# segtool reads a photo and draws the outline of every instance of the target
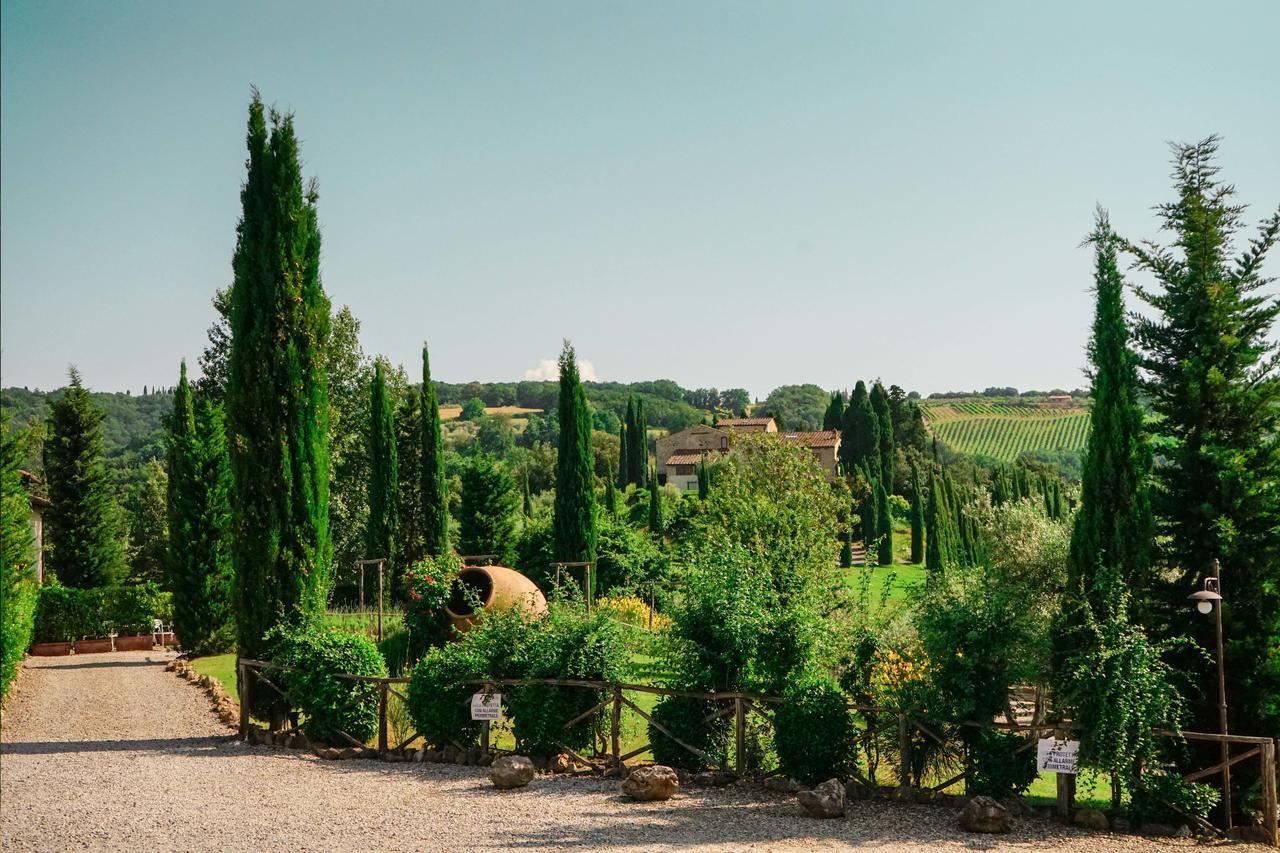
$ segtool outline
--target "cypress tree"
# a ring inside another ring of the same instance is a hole
[[[647,483],[649,471],[647,443],[647,422],[643,398],[638,398],[636,408],[636,427],[634,435],[629,443],[629,448],[634,455],[636,468],[634,481],[638,486]]]
[[[655,471],[650,475],[649,484],[648,526],[651,533],[661,536],[664,529],[661,502],[661,492]]]
[[[609,476],[606,480],[606,485],[604,502],[606,512],[612,517],[616,517],[617,513],[617,492],[614,486],[614,478],[611,471]]]
[[[839,562],[840,568],[852,568],[852,549],[851,545],[852,537],[852,532],[848,532],[842,538],[842,544],[840,552]]]
[[[1152,501],[1162,562],[1172,579],[1162,591],[1172,625],[1184,622],[1185,597],[1216,557],[1222,565],[1229,707],[1233,732],[1280,732],[1280,570],[1280,440],[1280,362],[1274,330],[1280,306],[1260,270],[1280,234],[1280,211],[1268,216],[1246,248],[1237,252],[1234,244],[1245,209],[1234,201],[1234,189],[1218,179],[1216,136],[1199,143],[1175,147],[1174,176],[1177,199],[1158,208],[1166,230],[1175,235],[1176,251],[1149,244],[1125,244],[1140,268],[1152,274],[1158,285],[1137,292],[1156,314],[1138,320],[1135,331],[1155,419],[1148,427],[1159,438],[1162,464],[1156,468]],[[1212,619],[1199,627],[1199,639],[1212,648]],[[1216,709],[1202,704],[1199,720],[1216,724]]]
[[[629,484],[641,484],[637,474],[638,468],[637,443],[637,427],[635,401],[633,396],[629,396],[623,422],[625,458],[625,476],[622,482],[624,487]]]
[[[697,471],[698,495],[701,500],[705,500],[708,498],[710,489],[710,473],[705,455],[700,461]]]
[[[504,465],[498,463],[487,453],[477,452],[461,470],[461,497],[459,513],[459,548],[465,554],[495,554],[500,565],[510,565],[514,562],[515,548],[515,515],[518,500],[513,479]]]
[[[839,430],[843,429],[845,404],[842,392],[836,391],[831,394],[830,400],[823,419],[823,430]]]
[[[878,420],[872,407],[865,383],[860,380],[856,384],[845,413],[840,454],[846,470],[851,471],[861,467],[869,481],[879,480],[881,475],[880,439]]]
[[[533,507],[529,484],[529,480],[527,471],[523,475],[522,494],[522,513],[525,519],[530,519],[533,515]],[[616,513],[616,502],[613,509]]]
[[[619,454],[617,466],[616,477],[618,487],[625,489],[628,482],[628,473],[630,462],[630,458],[627,445],[627,424],[625,420],[619,427]]]
[[[448,552],[449,523],[447,487],[444,470],[444,457],[437,391],[431,376],[427,344],[424,343],[422,351],[422,373],[423,377],[421,427],[421,485],[420,490],[423,518],[422,522],[424,550],[428,556],[438,557]]]
[[[573,347],[567,340],[559,359],[559,399],[558,408],[560,431],[556,475],[553,545],[554,559],[565,562],[594,561],[596,557],[597,536],[595,510],[595,495],[591,441],[592,420],[580,379]]]
[[[893,525],[888,500],[888,494],[882,483],[877,482],[875,486],[875,496],[879,529],[878,564],[882,566],[892,565],[893,561]]]
[[[869,397],[876,420],[878,435],[878,449],[880,460],[880,480],[887,494],[893,493],[896,476],[896,456],[893,421],[888,394],[878,380],[872,387]]]
[[[396,453],[399,469],[399,488],[396,500],[396,553],[393,559],[400,568],[411,566],[425,555],[422,524],[421,485],[422,481],[421,458],[421,398],[417,388],[409,387],[399,403],[395,417]],[[402,573],[396,572],[394,592],[397,600],[404,600]]]
[[[925,558],[926,567],[930,572],[943,570],[956,563],[956,535],[951,512],[945,492],[944,484],[931,467],[929,474],[928,487],[928,499],[925,504],[925,537],[926,541]]]
[[[368,485],[369,518],[366,530],[365,557],[393,559],[396,552],[396,536],[395,525],[399,487],[399,469],[395,425],[391,401],[387,391],[384,364],[379,359],[375,364],[374,376],[371,384],[369,433],[367,445],[370,459],[370,479]]]
[[[911,563],[918,564],[924,561],[924,509],[918,465],[913,458],[911,462],[911,486],[912,490],[911,513]]]
[[[239,654],[260,659],[264,632],[281,621],[323,612],[328,596],[331,555],[329,523],[328,399],[325,350],[330,324],[329,304],[319,280],[320,239],[314,186],[304,190],[292,117],[271,112],[269,129],[266,111],[256,91],[249,109],[247,178],[241,192],[243,210],[233,262],[230,325],[232,334],[226,407],[226,423],[234,486],[231,504]]]
[[[122,580],[126,571],[122,519],[114,497],[114,484],[105,460],[102,427],[103,413],[94,406],[77,370],[73,367],[69,370],[70,383],[62,396],[51,403],[47,438],[44,447],[45,470],[52,507],[45,513],[51,547],[47,561],[48,568],[67,586],[87,587],[107,585]]]

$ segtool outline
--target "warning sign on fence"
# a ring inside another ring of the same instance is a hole
[[[1038,741],[1037,755],[1038,759],[1037,764],[1040,770],[1059,773],[1078,774],[1078,763],[1079,741],[1045,738]]]
[[[495,694],[474,693],[471,700],[471,719],[476,721],[483,720],[497,721],[502,719],[501,714],[501,706],[502,698],[501,694]]]

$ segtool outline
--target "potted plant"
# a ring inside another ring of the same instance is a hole
[[[148,583],[138,586],[124,586],[113,589],[110,608],[111,620],[117,634],[114,641],[116,651],[145,651],[153,649],[154,641],[152,633],[159,591],[155,584]]]
[[[81,639],[76,640],[74,650],[75,654],[111,652],[112,642],[110,638],[111,624],[107,611],[108,594],[109,590],[101,588],[81,590],[80,603],[78,610],[78,635]]]
[[[44,656],[70,655],[73,642],[78,634],[78,614],[82,590],[67,588],[53,583],[40,589],[33,637],[35,641],[30,650],[31,655]]]

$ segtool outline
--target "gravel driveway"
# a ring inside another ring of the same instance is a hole
[[[1156,851],[1194,847],[1194,843],[1089,833],[1037,821],[1019,821],[1014,833],[1001,837],[967,835],[955,829],[955,812],[939,807],[855,802],[845,820],[819,821],[804,816],[793,798],[752,787],[692,791],[660,805],[623,802],[613,781],[540,777],[528,789],[499,793],[489,786],[483,769],[442,765],[320,760],[299,752],[241,745],[216,719],[202,690],[162,670],[170,656],[157,651],[29,659],[3,718],[0,753],[0,847],[17,850],[115,849],[142,850],[445,850],[633,847],[648,850],[684,849],[765,850],[872,848],[882,852],[956,850]]]

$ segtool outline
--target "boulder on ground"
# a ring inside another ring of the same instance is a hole
[[[1007,809],[991,797],[979,795],[972,798],[961,811],[959,822],[962,830],[978,833],[1004,833],[1009,831],[1010,827],[1009,813]]]
[[[495,760],[490,769],[490,778],[495,788],[507,790],[526,786],[537,774],[533,763],[530,758],[523,756],[511,755],[501,757]]]
[[[726,786],[732,783],[736,778],[733,773],[726,771],[705,771],[696,773],[692,777],[692,784],[704,787],[719,787]]]
[[[621,790],[623,794],[639,801],[660,801],[670,799],[677,791],[679,787],[678,777],[674,769],[662,765],[634,768],[621,784]]]
[[[813,789],[799,792],[798,799],[802,807],[812,816],[819,818],[835,818],[845,816],[845,788],[839,779],[832,778],[822,783]]]
[[[1110,822],[1106,814],[1101,809],[1093,808],[1085,808],[1075,812],[1072,818],[1073,823],[1086,828],[1105,831],[1110,829]]]
[[[777,776],[769,778],[765,781],[764,785],[767,790],[784,793],[794,793],[800,790],[799,784],[790,778],[783,776]]]

